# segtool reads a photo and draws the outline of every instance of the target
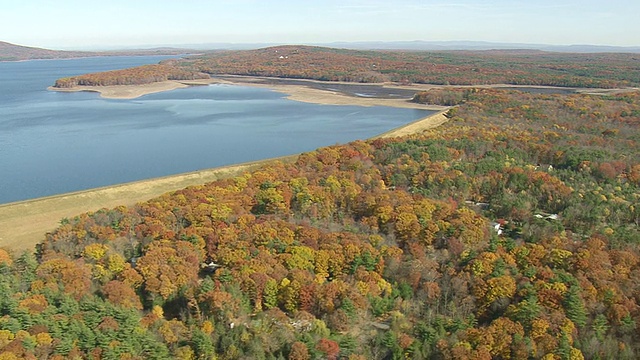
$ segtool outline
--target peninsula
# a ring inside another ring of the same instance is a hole
[[[583,54],[557,53],[529,50],[462,51],[363,51],[307,46],[277,46],[257,50],[221,51],[175,60],[167,60],[157,64],[58,79],[49,89],[57,91],[96,91],[106,98],[129,99],[153,93],[193,86],[226,83],[268,87],[287,94],[293,100],[327,104],[355,104],[365,106],[377,105],[426,108],[406,101],[417,92],[433,89],[469,87],[478,88],[496,88],[553,93],[584,93],[609,94],[633,90],[640,86],[640,72],[636,65],[636,54]],[[350,91],[346,86],[359,87],[363,91]],[[602,67],[605,62],[611,71],[603,72]]]
[[[313,80],[356,83],[382,83],[472,86],[499,84],[588,88],[624,88],[640,86],[637,64],[637,54],[626,53],[610,54],[582,54],[558,53],[528,50],[464,51],[363,51],[296,45],[237,51],[220,51],[174,60],[166,60],[157,65],[149,65],[108,72],[88,74],[58,79],[53,86],[57,88],[70,88],[76,86],[139,85],[168,80],[187,80],[231,75],[278,78],[292,80]]]

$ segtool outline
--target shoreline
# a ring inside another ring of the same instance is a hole
[[[68,88],[58,88],[51,86],[46,90],[61,92],[94,92],[99,94],[101,98],[126,100],[135,99],[145,95],[174,90],[195,86],[204,86],[218,84],[261,87],[270,89],[285,94],[288,99],[296,101],[328,105],[388,106],[393,107],[422,109],[429,110],[443,110],[445,106],[419,104],[410,102],[407,97],[392,98],[359,96],[345,93],[331,89],[332,85],[368,87],[382,89],[411,91],[415,93],[435,89],[458,88],[504,89],[509,90],[528,89],[547,90],[578,94],[601,95],[611,95],[639,90],[636,88],[612,88],[614,89],[565,87],[542,85],[523,85],[501,84],[467,85],[406,84],[388,83],[360,83],[324,81],[309,79],[296,79],[235,75],[221,75],[206,79],[184,80],[170,80],[146,84],[134,85],[88,86],[76,86]],[[326,87],[313,87],[320,84]]]
[[[46,233],[54,230],[63,218],[71,218],[80,214],[123,205],[128,206],[157,197],[163,194],[185,188],[235,176],[275,161],[294,162],[301,153],[291,155],[207,169],[97,188],[8,203],[0,205],[0,247],[17,253],[34,250],[35,246],[43,240]],[[416,133],[442,125],[448,120],[444,115],[451,107],[441,107],[440,111],[369,139],[403,136]]]
[[[109,99],[134,99],[145,95],[184,88],[190,86],[176,81],[165,81],[148,84],[140,85],[127,85],[105,86],[76,86],[69,88],[58,88],[51,86],[47,88],[47,90],[59,92],[92,92],[100,94],[101,97]]]
[[[168,192],[179,190],[188,187],[239,175],[244,172],[254,169],[271,162],[280,161],[284,162],[293,161],[297,158],[297,154],[288,156],[230,165],[184,173],[89,189],[8,203],[0,205],[0,247],[17,252],[34,249],[35,245],[43,240],[46,233],[55,229],[63,218],[70,218],[86,212],[96,211],[105,208],[111,208],[123,205],[128,206],[157,197]]]
[[[369,107],[374,106],[382,106],[440,111],[448,107],[442,106],[421,104],[410,102],[408,98],[363,97],[346,94],[328,89],[314,88],[306,85],[259,82],[265,78],[256,77],[225,76],[208,79],[184,80],[171,80],[147,84],[135,85],[91,86],[76,86],[69,88],[58,88],[51,86],[46,90],[61,92],[94,92],[100,94],[101,98],[126,100],[135,99],[145,95],[174,90],[195,86],[204,86],[220,84],[227,85],[248,86],[266,88],[286,95],[287,99],[295,101],[326,105],[352,105]],[[416,92],[428,89],[430,87],[412,88],[401,87],[397,85],[381,84],[360,84],[329,82],[325,82],[313,80],[296,80],[296,82],[307,82],[311,84],[321,84],[330,85],[334,84],[379,87],[408,90]]]

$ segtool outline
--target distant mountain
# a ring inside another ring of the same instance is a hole
[[[600,45],[559,45],[473,41],[417,41],[377,41],[317,43],[308,45],[358,50],[403,50],[426,51],[475,50],[536,50],[567,53],[640,53],[640,46],[628,47]],[[274,43],[210,43],[188,44],[167,44],[160,47],[148,48],[141,46],[134,48],[124,47],[118,50],[100,51],[64,51],[22,46],[0,41],[0,61],[14,61],[36,59],[56,59],[95,56],[156,55],[169,55],[190,54],[220,50],[251,50],[286,44]]]
[[[79,51],[62,51],[22,46],[0,41],[0,61],[14,61],[34,59],[58,59],[79,57],[90,56],[94,56],[95,53]]]
[[[201,51],[197,50],[167,47],[144,49],[136,49],[117,51],[70,51],[54,50],[32,47],[22,46],[0,41],[0,61],[14,61],[44,59],[61,59],[96,56],[121,56],[170,55],[193,54]]]

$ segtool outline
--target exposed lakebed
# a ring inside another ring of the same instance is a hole
[[[318,147],[368,138],[429,115],[430,111],[384,107],[336,106],[311,104],[287,100],[283,94],[262,88],[228,85],[200,86],[148,95],[132,100],[107,100],[94,93],[59,93],[44,90],[58,78],[79,74],[156,63],[165,57],[111,57],[0,63],[0,203],[4,203],[132,181],[313,150]]]

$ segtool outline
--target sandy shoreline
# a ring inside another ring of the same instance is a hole
[[[111,208],[121,205],[129,206],[161,195],[168,192],[221,179],[238,175],[272,161],[293,161],[298,155],[280,158],[264,160],[215,168],[170,176],[139,181],[34,199],[0,205],[0,247],[19,252],[25,250],[34,249],[35,245],[44,239],[46,233],[55,229],[62,218],[71,218],[79,214],[104,208]]]
[[[165,81],[155,83],[140,85],[129,85],[107,86],[76,86],[69,88],[57,88],[52,86],[47,88],[48,90],[60,92],[94,92],[99,93],[102,97],[112,99],[133,99],[144,95],[161,92],[173,90],[181,88],[185,88],[189,86],[176,81]]]
[[[151,179],[29,200],[0,205],[0,247],[17,252],[34,249],[35,245],[44,239],[44,235],[58,226],[61,219],[74,217],[79,214],[104,208],[111,208],[121,205],[130,205],[156,197],[165,193],[237,175],[273,161],[294,161],[298,154],[275,159],[268,159],[252,162]],[[268,86],[264,84],[254,84],[287,93],[293,100],[326,104],[346,105],[406,107],[440,111],[437,113],[377,136],[375,138],[400,136],[417,133],[440,125],[448,120],[444,115],[449,108],[440,106],[426,106],[399,99],[362,98],[295,85]],[[184,87],[204,84],[198,81],[185,84],[173,82],[158,83],[148,88],[133,87],[124,89],[120,87],[112,93],[108,91],[102,92],[115,96],[133,96],[142,92],[146,93],[170,90],[172,86]],[[73,91],[94,91],[88,89]],[[225,82],[213,79],[219,83]]]
[[[406,98],[393,99],[374,97],[361,97],[348,95],[335,91],[321,89],[303,85],[276,84],[264,82],[260,82],[261,78],[255,77],[229,77],[179,81],[172,80],[148,84],[136,85],[96,86],[76,86],[69,88],[61,88],[49,87],[48,90],[62,92],[94,92],[99,93],[101,97],[111,99],[134,99],[145,95],[184,88],[191,86],[199,86],[215,84],[223,84],[249,86],[268,88],[286,94],[288,99],[296,101],[328,105],[388,106],[392,107],[422,109],[427,110],[444,110],[443,106],[419,104],[411,102]],[[363,86],[381,86],[389,88],[408,89],[416,92],[433,87],[428,85],[423,87],[410,88],[387,84],[359,84]],[[296,82],[307,82],[311,84],[338,84],[359,85],[354,84],[316,81],[312,80],[296,80]]]
[[[94,92],[99,93],[101,97],[111,99],[134,99],[145,95],[189,87],[216,84],[226,84],[268,88],[286,94],[288,99],[304,102],[333,105],[384,106],[433,110],[443,110],[444,106],[418,104],[408,101],[408,97],[402,97],[393,99],[381,97],[362,97],[331,90],[332,85],[342,85],[354,87],[367,87],[409,91],[413,93],[439,88],[477,88],[517,90],[535,89],[571,93],[598,95],[610,95],[639,90],[635,88],[604,89],[594,88],[569,88],[539,85],[521,85],[499,84],[477,85],[450,85],[416,84],[405,85],[394,83],[371,83],[361,84],[345,82],[333,82],[305,79],[289,79],[249,76],[228,75],[202,79],[176,81],[172,80],[155,83],[136,85],[96,86],[76,86],[69,88],[48,87],[47,90],[62,92]],[[323,85],[323,88],[316,85]]]
[[[371,138],[371,139],[382,138],[400,137],[414,134],[418,134],[426,130],[441,126],[450,119],[445,116],[449,109],[447,108],[438,112],[408,124],[389,131]]]

